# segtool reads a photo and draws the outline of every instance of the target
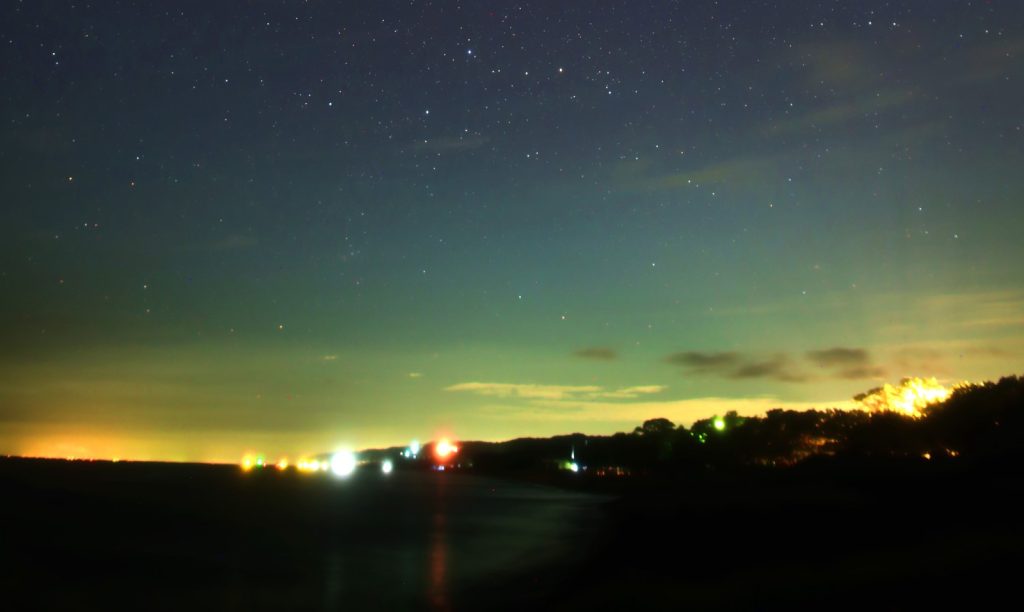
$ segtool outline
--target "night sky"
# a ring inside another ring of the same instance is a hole
[[[659,415],[683,424],[732,409],[753,414],[772,407],[844,406],[855,393],[908,376],[935,376],[946,382],[989,379],[1024,369],[1024,2],[820,2],[391,2],[11,2],[0,8],[0,454],[235,461],[247,450],[294,456],[336,448],[400,444],[445,433],[463,440],[626,430]]]

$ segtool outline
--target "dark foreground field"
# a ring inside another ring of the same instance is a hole
[[[368,471],[344,482],[275,472],[246,474],[227,466],[0,460],[4,609],[286,609],[305,610],[402,609],[560,609],[855,608],[888,609],[994,605],[1003,596],[1016,596],[1024,542],[1020,501],[1024,480],[1016,470],[948,463],[811,464],[794,470],[706,475],[685,480],[576,484],[569,490],[461,474],[406,472],[385,477]],[[605,496],[574,492],[598,488]]]

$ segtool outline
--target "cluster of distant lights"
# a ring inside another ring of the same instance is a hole
[[[285,457],[274,463],[269,462],[261,455],[246,455],[240,464],[243,471],[249,472],[256,469],[276,468],[279,472],[294,467],[298,472],[307,474],[322,473],[330,473],[339,478],[348,478],[355,472],[360,463],[358,456],[349,449],[336,452],[326,459],[302,459],[293,465]],[[434,446],[434,455],[440,467],[458,453],[460,447],[443,437]],[[419,441],[413,440],[408,447],[402,450],[401,456],[406,459],[418,459],[422,449]],[[388,458],[380,462],[380,473],[387,475],[394,471],[394,462]]]

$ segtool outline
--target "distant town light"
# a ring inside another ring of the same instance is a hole
[[[339,451],[332,456],[330,462],[330,469],[337,477],[345,478],[349,476],[355,471],[356,465],[356,456],[350,451]]]
[[[445,438],[443,438],[435,444],[434,451],[436,458],[442,461],[446,460],[458,452],[458,447]]]
[[[721,417],[715,417],[713,421],[713,425],[715,429],[719,431],[723,431],[726,427],[725,420]]]
[[[393,465],[391,460],[384,460],[381,465],[381,469],[382,473],[386,474],[390,474],[393,470]]]

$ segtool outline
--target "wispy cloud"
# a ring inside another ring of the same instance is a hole
[[[876,379],[882,379],[886,377],[887,371],[884,367],[872,365],[864,365],[862,366],[855,366],[844,368],[839,370],[834,374],[839,378],[849,380]]]
[[[830,39],[824,40],[802,42],[786,49],[780,59],[796,67],[805,85],[819,87],[823,84],[838,91],[858,91],[879,81],[881,72],[878,65],[881,60],[875,48],[863,42],[852,40]]]
[[[901,107],[911,102],[914,96],[908,91],[881,91],[873,94],[840,101],[780,120],[774,121],[765,126],[764,131],[767,135],[780,135],[821,129],[855,120],[855,119],[872,117],[884,112]]]
[[[454,392],[468,392],[484,396],[507,398],[537,399],[561,401],[568,400],[623,399],[632,399],[645,395],[658,394],[667,388],[661,385],[648,385],[627,387],[608,390],[601,386],[589,385],[579,386],[473,382],[450,385],[444,390]]]
[[[689,373],[714,375],[734,379],[749,379],[764,378],[787,382],[803,382],[809,380],[808,376],[799,371],[788,356],[780,353],[765,357],[746,356],[735,352],[703,352],[689,351],[672,354],[665,358],[666,362],[684,367]]]
[[[870,378],[883,378],[886,372],[884,368],[873,364],[869,352],[865,349],[859,348],[835,347],[828,349],[807,351],[806,357],[812,363],[823,369],[831,370],[833,375],[841,379],[856,380]]]
[[[582,397],[593,399],[605,398],[603,399],[631,399],[646,395],[659,394],[668,388],[661,385],[646,385],[644,386],[636,386],[607,391],[602,391],[586,394]]]
[[[673,190],[696,185],[714,185],[726,183],[761,184],[781,177],[780,159],[774,156],[727,159],[676,172],[648,177],[641,182],[644,188],[655,190]]]
[[[1001,291],[979,292],[956,294],[939,294],[923,299],[924,313],[935,320],[955,321],[957,327],[970,329],[985,328],[993,329],[1008,328],[1021,328],[1024,324],[1024,292],[1013,290]]]
[[[665,361],[672,364],[684,366],[695,372],[704,372],[717,373],[734,369],[740,361],[739,353],[732,352],[703,352],[689,351],[676,353],[668,356]]]
[[[603,400],[535,400],[522,404],[489,404],[480,407],[480,413],[491,418],[510,421],[557,422],[621,422],[628,428],[650,418],[665,417],[676,423],[688,425],[696,420],[731,411],[747,416],[759,415],[775,408],[798,410],[834,408],[847,409],[855,407],[853,400],[826,400],[818,402],[786,402],[770,396],[760,396],[749,398],[708,397],[654,401],[619,402]]]
[[[891,359],[897,371],[903,376],[912,375],[923,375],[942,376],[950,373],[943,351],[929,347],[917,346],[915,347],[904,347],[894,350],[891,355]]]
[[[975,84],[980,81],[1008,78],[1019,74],[1024,62],[1024,39],[1020,37],[1000,40],[980,45],[975,47],[969,51],[962,71],[965,84]]]
[[[579,386],[499,383],[481,382],[467,382],[455,384],[445,388],[446,391],[455,392],[470,392],[478,395],[507,398],[512,397],[531,399],[547,399],[554,400],[567,399],[585,393],[594,393],[602,391],[601,387],[591,385]]]
[[[844,367],[859,366],[867,364],[870,360],[868,353],[865,349],[857,348],[836,347],[834,348],[808,351],[807,358],[818,366],[826,368],[833,367]]]
[[[664,417],[677,423],[688,424],[695,420],[734,410],[743,415],[762,414],[771,409],[778,408],[801,410],[812,408],[853,408],[855,403],[848,399],[792,402],[782,401],[775,397],[762,395],[746,398],[703,397],[691,398],[664,398],[658,396],[669,391],[665,385],[641,385],[610,388],[594,385],[545,385],[514,383],[467,382],[448,386],[447,391],[474,395],[482,398],[474,410],[480,416],[509,421],[546,422],[622,423],[627,429],[649,418]],[[696,358],[703,364],[733,361],[729,357],[704,359]]]
[[[807,382],[810,378],[796,370],[788,356],[781,354],[777,354],[765,359],[749,361],[741,365],[728,375],[732,378],[740,379],[767,378],[785,382]]]
[[[616,360],[617,356],[616,350],[604,347],[590,347],[574,351],[573,355],[580,358],[593,360],[606,361]]]
[[[182,248],[187,251],[214,252],[234,251],[252,248],[258,246],[259,242],[257,235],[249,233],[231,233],[219,238],[209,241],[183,245]]]

